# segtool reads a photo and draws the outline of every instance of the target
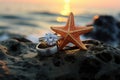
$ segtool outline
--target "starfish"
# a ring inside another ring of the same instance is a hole
[[[59,42],[58,46],[61,51],[68,43],[72,43],[80,49],[87,50],[86,45],[85,47],[85,43],[84,45],[80,39],[80,35],[83,34],[90,32],[93,28],[92,26],[88,27],[75,26],[74,20],[74,16],[72,12],[71,12],[68,19],[67,24],[65,26],[57,27],[51,27],[52,30],[58,34],[61,35],[62,39],[59,40]]]

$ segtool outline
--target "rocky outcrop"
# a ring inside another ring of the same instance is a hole
[[[120,50],[119,48],[115,48],[109,45],[102,43],[98,41],[93,40],[83,41],[86,45],[87,43],[88,50],[86,51],[80,50],[76,47],[66,49],[68,50],[59,51],[55,54],[48,56],[41,56],[39,52],[35,49],[36,44],[28,41],[22,41],[19,39],[11,39],[4,41],[0,42],[1,46],[0,44],[0,79],[3,80],[120,80]]]
[[[9,74],[9,70],[5,62],[0,60],[0,76],[1,78],[7,76]]]
[[[94,17],[93,24],[90,24],[94,26],[94,30],[90,33],[85,35],[86,37],[90,37],[97,40],[110,44],[115,45],[115,46],[119,44],[117,43],[120,43],[119,34],[120,36],[120,28],[119,21],[114,18],[114,17],[107,15],[102,15],[98,16],[98,15]]]

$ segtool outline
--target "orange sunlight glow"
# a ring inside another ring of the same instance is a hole
[[[68,20],[66,18],[62,17],[57,17],[56,21],[57,19],[57,22],[66,22]]]
[[[70,0],[64,0],[64,7],[62,11],[59,13],[64,16],[68,15],[71,11],[70,4]]]
[[[120,8],[120,0],[51,0],[53,1],[49,0],[0,0],[0,4],[1,2],[12,3],[12,2],[15,3],[13,2],[18,3],[24,3],[31,4],[29,3],[33,4],[48,5],[48,4],[51,5],[52,4],[53,5],[57,5],[57,6],[63,3],[63,2],[66,3],[71,3],[72,7],[73,5],[76,6],[77,6],[85,8]],[[109,3],[109,4],[106,3],[110,2]]]
[[[71,11],[70,2],[72,1],[68,0],[64,0],[64,5],[63,10],[59,13],[64,16],[68,16]],[[57,19],[55,19],[59,22],[65,22],[66,20],[66,18],[62,17],[57,17]]]
[[[69,3],[71,1],[69,0],[63,0],[67,3]]]

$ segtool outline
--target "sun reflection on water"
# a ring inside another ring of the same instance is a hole
[[[57,17],[57,19],[55,19],[59,22],[66,22],[67,19],[64,17]]]
[[[65,3],[64,6],[63,10],[59,13],[64,16],[70,15],[69,14],[71,11],[70,4],[70,0],[64,0]]]
[[[63,10],[59,13],[63,16],[68,16],[71,11],[70,2],[70,0],[64,0],[64,5]],[[61,16],[57,17],[56,21],[57,20],[59,22],[66,22],[67,19],[64,17],[59,17]]]

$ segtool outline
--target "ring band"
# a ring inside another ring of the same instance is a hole
[[[40,37],[39,40],[39,42],[37,46],[36,47],[36,48],[40,55],[46,56],[54,54],[58,52],[58,45],[57,44],[58,40],[62,37],[55,35],[57,34],[47,33],[44,37]]]
[[[58,52],[58,46],[56,45],[49,47],[45,48],[41,48],[38,46],[42,43],[40,42],[36,47],[36,48],[40,55],[44,56],[48,56],[54,54]]]

